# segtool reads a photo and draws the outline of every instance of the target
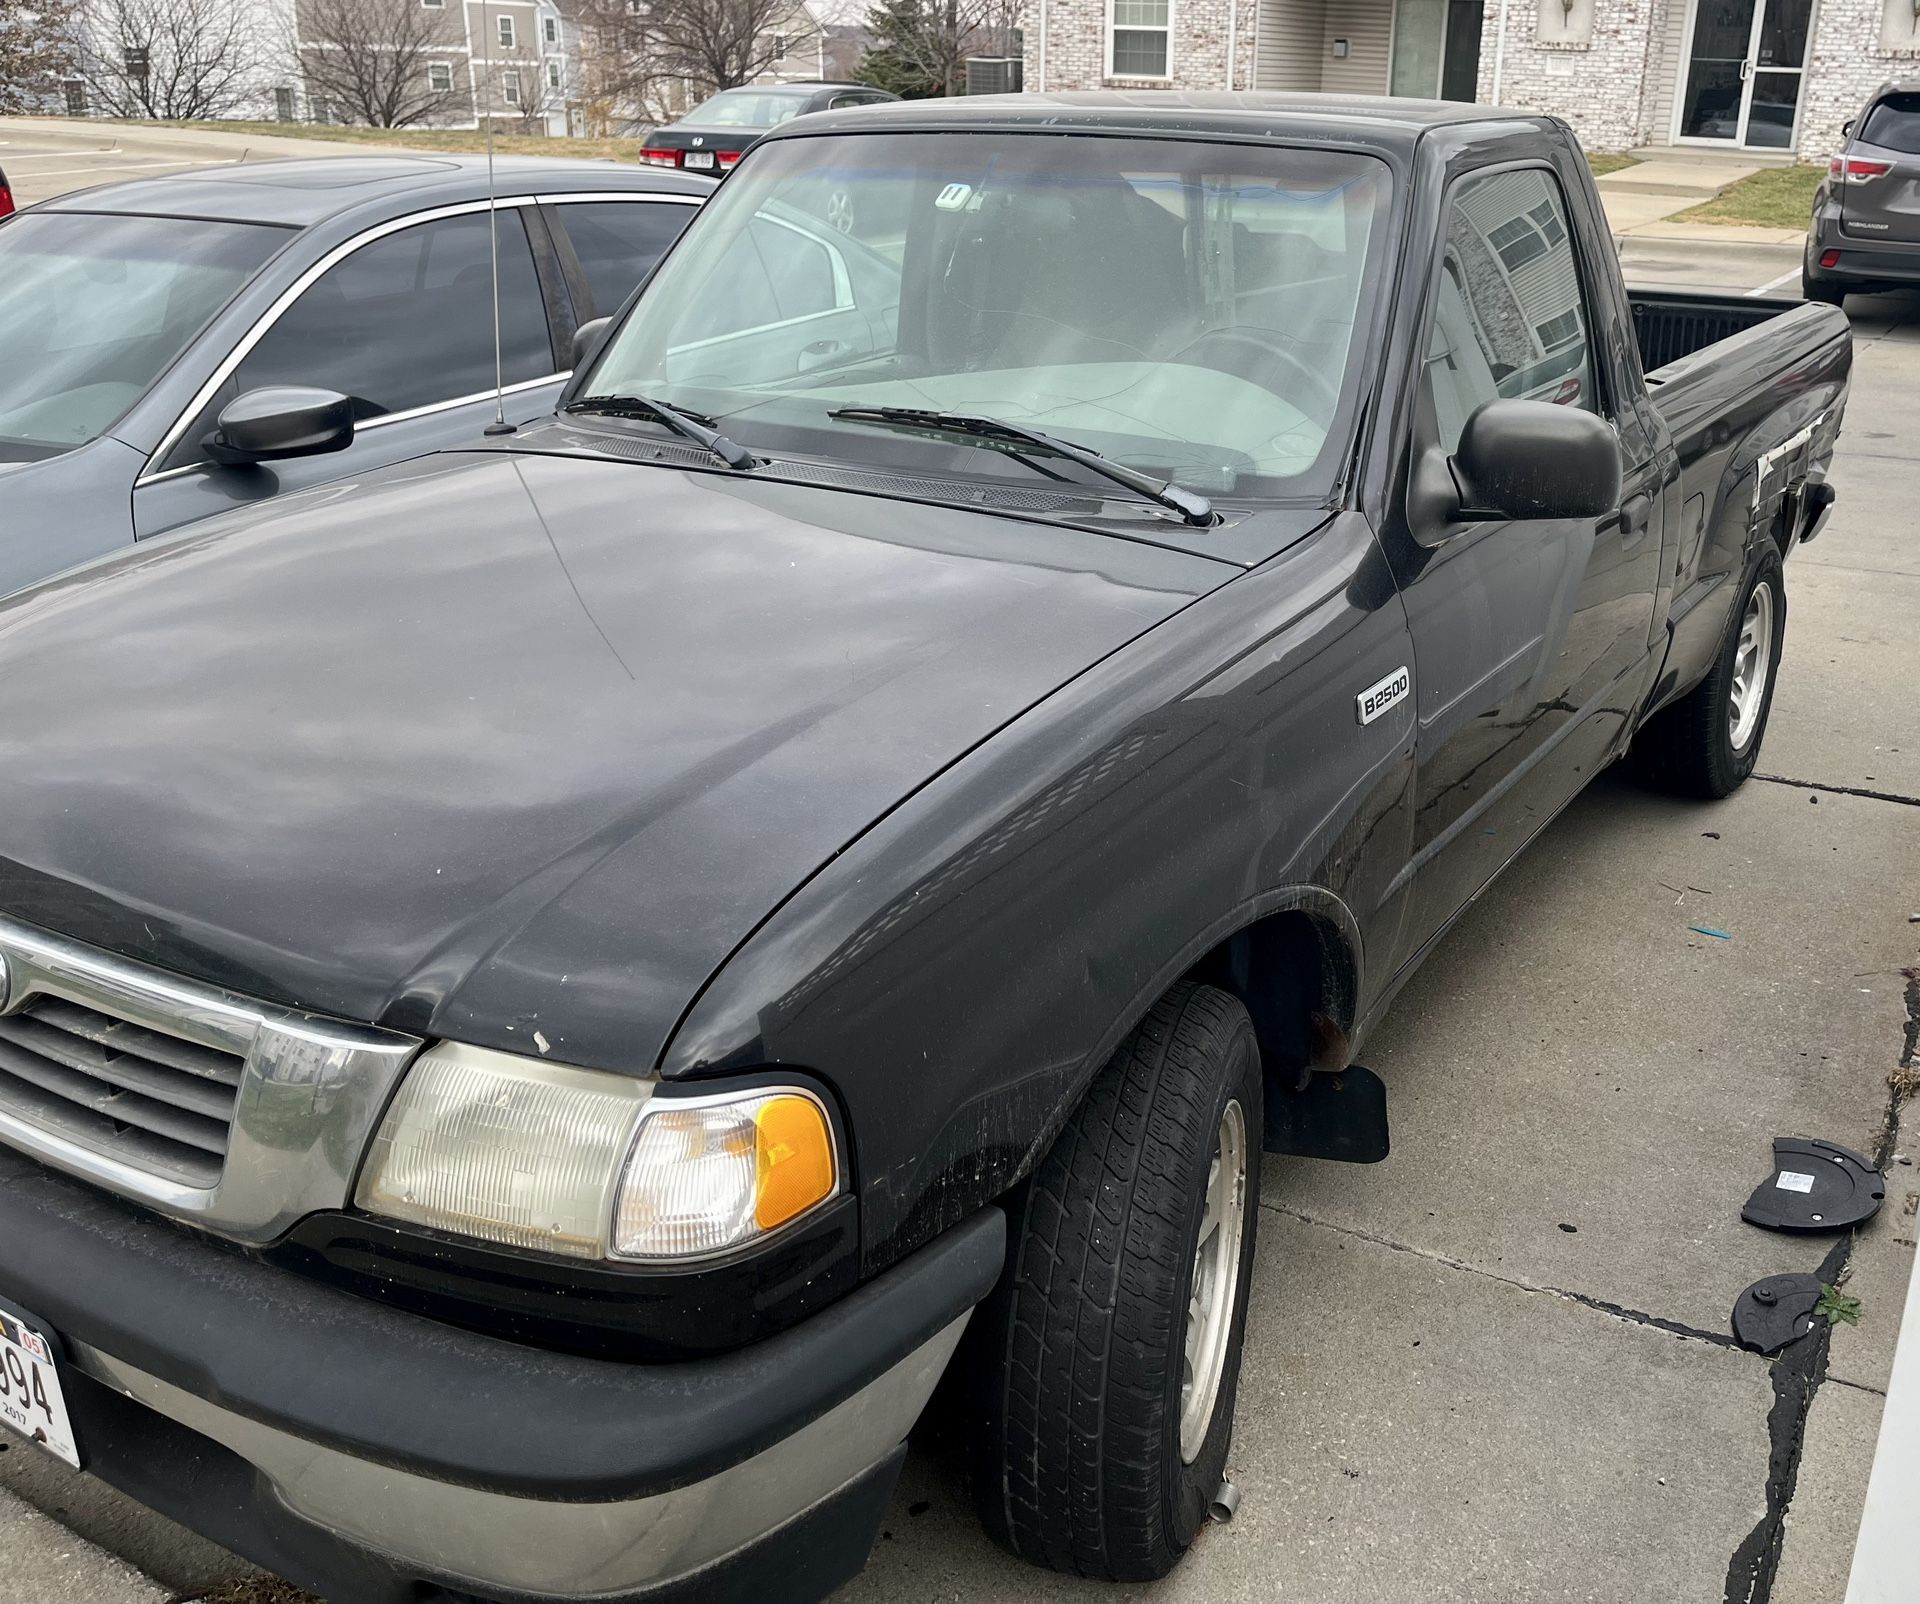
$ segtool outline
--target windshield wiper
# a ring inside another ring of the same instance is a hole
[[[731,469],[750,470],[762,466],[761,459],[716,430],[710,420],[639,395],[588,395],[569,404],[563,410],[570,414],[588,414],[640,418],[659,422],[677,435],[706,449]]]
[[[1037,430],[983,416],[953,413],[934,409],[889,406],[836,408],[828,414],[835,419],[950,433],[1023,445],[1071,461],[1178,513],[1189,526],[1209,527],[1218,520],[1209,500],[1197,493],[1114,462],[1089,448],[1074,445]]]

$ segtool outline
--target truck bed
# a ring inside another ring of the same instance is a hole
[[[1694,292],[1628,289],[1628,298],[1643,367],[1655,383],[1658,370],[1791,311],[1802,304],[1796,300]]]

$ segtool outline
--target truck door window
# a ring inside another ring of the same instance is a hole
[[[1442,270],[1427,347],[1424,382],[1441,446],[1451,452],[1468,415],[1484,402],[1497,398],[1532,399],[1599,411],[1588,324],[1558,181],[1542,169],[1522,169],[1470,177],[1456,185],[1450,198]]]

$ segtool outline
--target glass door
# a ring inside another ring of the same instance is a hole
[[[1684,139],[1717,141],[1756,148],[1789,149],[1793,142],[1813,0],[1696,0],[1693,32],[1677,132]]]

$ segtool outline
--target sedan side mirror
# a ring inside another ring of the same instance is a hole
[[[292,386],[274,386],[255,389],[239,396],[224,408],[204,448],[211,460],[228,465],[242,465],[344,451],[353,443],[355,426],[353,404],[346,396],[330,390]]]
[[[1610,424],[1590,412],[1540,401],[1497,399],[1481,404],[1467,419],[1450,466],[1462,500],[1454,518],[1565,519],[1602,517],[1619,508],[1621,487],[1620,442]]]
[[[577,371],[595,354],[611,323],[611,317],[600,317],[579,325],[573,336],[571,348],[572,366]]]

